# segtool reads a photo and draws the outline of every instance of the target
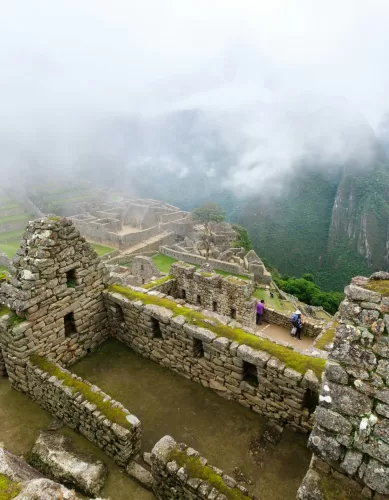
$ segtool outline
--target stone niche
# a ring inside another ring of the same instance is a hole
[[[105,267],[91,247],[75,228],[71,221],[56,217],[47,217],[29,223],[21,241],[21,246],[12,262],[8,279],[0,284],[0,302],[11,308],[10,314],[0,317],[0,344],[7,373],[14,387],[27,392],[25,368],[27,359],[34,353],[46,356],[66,366],[71,364],[95,348],[108,337],[107,317],[102,295],[108,275]]]

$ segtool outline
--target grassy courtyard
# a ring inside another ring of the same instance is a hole
[[[90,244],[98,255],[101,256],[112,252],[116,250],[113,248],[98,244],[94,243],[90,243]]]

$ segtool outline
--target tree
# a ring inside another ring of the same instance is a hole
[[[232,243],[231,244],[232,247],[243,247],[247,252],[251,250],[252,248],[251,240],[250,240],[247,229],[237,224],[233,224],[232,226],[235,231],[238,235],[238,239]]]
[[[211,222],[222,222],[225,218],[225,214],[222,208],[217,204],[212,202],[208,202],[193,210],[192,213],[192,217],[194,222],[202,225],[202,239],[206,252],[206,258],[208,261],[210,248],[212,241],[212,233],[210,225]]]

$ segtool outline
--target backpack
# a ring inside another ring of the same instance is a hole
[[[297,314],[293,314],[290,319],[291,322],[293,326],[297,326],[298,316]]]

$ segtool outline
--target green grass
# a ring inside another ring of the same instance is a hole
[[[362,287],[372,291],[377,292],[381,294],[381,295],[385,297],[389,296],[389,280],[372,280]]]
[[[0,224],[9,222],[20,221],[24,221],[22,220],[28,221],[34,219],[34,216],[29,214],[16,214],[18,215],[13,215],[5,217],[0,218]]]
[[[222,477],[217,474],[212,468],[207,465],[203,465],[198,457],[188,457],[185,452],[178,450],[172,450],[169,455],[168,461],[175,461],[179,467],[183,467],[191,479],[192,478],[197,478],[208,482],[212,486],[217,489],[220,494],[224,494],[227,500],[248,500],[250,499],[237,488],[230,488],[223,482]]]
[[[4,474],[0,474],[0,500],[10,500],[14,498],[19,494],[21,490],[21,486],[16,482],[10,479]]]
[[[159,253],[155,255],[152,258],[156,266],[160,272],[167,273],[167,275],[170,271],[170,266],[174,263],[178,261],[175,259]]]
[[[178,262],[178,260],[170,257],[163,254],[158,253],[152,257],[153,261],[160,272],[166,273],[170,273],[170,268],[173,263]],[[248,276],[238,275],[233,273],[229,273],[225,271],[215,269],[216,273],[223,276],[233,276],[237,278],[245,280],[249,280]],[[197,264],[187,264],[190,266],[194,265],[197,269],[201,266]]]
[[[274,295],[273,299],[270,295],[268,291],[264,289],[259,288],[254,291],[253,296],[260,300],[265,300],[265,307],[267,306],[280,312],[293,312],[295,306],[291,302],[285,301],[280,300],[275,291],[273,290]]]
[[[12,259],[15,255],[17,251],[20,247],[20,239],[12,241],[0,243],[0,250],[2,250],[8,257]]]
[[[89,384],[74,378],[68,373],[62,370],[59,366],[45,358],[34,354],[30,359],[30,361],[33,365],[52,376],[55,376],[57,379],[62,381],[64,386],[68,387],[72,390],[74,394],[78,393],[89,402],[96,405],[97,409],[111,421],[127,429],[132,429],[132,424],[127,420],[126,415],[121,408],[112,406],[112,404],[109,400],[105,400],[103,394],[94,392]]]
[[[12,327],[16,326],[21,323],[25,321],[25,318],[23,318],[19,316],[15,313],[14,312],[10,318],[9,317],[9,322],[11,326]]]
[[[18,239],[19,241],[24,231],[20,229],[18,230],[8,232],[0,233],[0,243],[3,242],[12,241]]]
[[[149,289],[161,284],[169,280],[173,279],[173,276],[169,275],[156,280],[150,282],[146,284],[142,285],[142,288],[147,289]]]
[[[94,250],[99,256],[107,254],[112,252],[116,249],[109,247],[94,243],[90,243]]]
[[[326,345],[330,344],[333,340],[335,336],[335,332],[338,325],[338,321],[333,321],[329,327],[329,328],[324,331],[322,335],[317,341],[314,346],[318,349],[324,349]]]
[[[200,313],[186,307],[181,306],[170,300],[165,298],[161,298],[132,290],[121,285],[111,285],[108,289],[112,292],[116,292],[133,301],[139,300],[144,304],[151,304],[167,308],[173,312],[174,316],[183,315],[188,323],[210,330],[218,336],[227,338],[240,344],[244,344],[257,350],[265,351],[271,355],[276,357],[288,367],[293,369],[303,374],[309,369],[313,370],[320,379],[323,369],[324,371],[325,359],[315,358],[303,355],[291,349],[278,345],[271,341],[251,334],[241,329],[224,325],[214,318],[207,317]]]
[[[3,203],[2,204],[0,200],[0,211],[5,210],[20,208],[21,213],[22,212],[24,211],[24,207],[20,204],[16,202],[10,201],[12,202]]]
[[[0,305],[0,317],[10,313],[12,311],[9,308],[3,305]]]

